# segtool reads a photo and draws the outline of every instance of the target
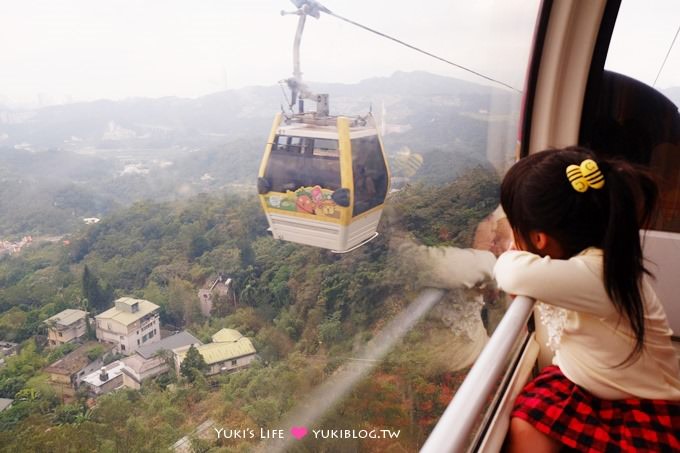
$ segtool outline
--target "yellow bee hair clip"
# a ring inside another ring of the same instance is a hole
[[[604,177],[596,162],[590,159],[586,159],[579,165],[569,165],[566,170],[566,175],[572,186],[576,191],[581,193],[586,191],[589,187],[595,189],[601,189],[605,183]]]

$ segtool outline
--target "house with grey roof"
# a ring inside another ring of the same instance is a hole
[[[134,388],[139,388],[142,381],[159,375],[169,370],[170,366],[168,362],[172,359],[172,352],[174,349],[188,347],[192,345],[199,346],[203,343],[187,331],[182,331],[174,335],[164,338],[158,342],[142,346],[137,349],[136,353],[122,360],[127,368],[127,373],[133,382],[125,385]],[[167,355],[161,352],[166,351]]]
[[[50,346],[56,346],[71,342],[75,342],[85,336],[87,331],[87,312],[77,309],[67,309],[45,320],[48,332],[48,341]]]

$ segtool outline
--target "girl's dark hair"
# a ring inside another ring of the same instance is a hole
[[[501,185],[501,204],[516,235],[520,236],[532,252],[536,252],[529,237],[530,231],[541,231],[555,239],[565,252],[564,258],[570,258],[590,246],[603,249],[604,263],[603,271],[605,288],[617,311],[628,319],[636,340],[635,347],[623,365],[642,351],[645,332],[644,323],[644,310],[641,287],[643,274],[650,273],[644,266],[639,230],[649,224],[655,212],[658,195],[656,184],[647,172],[624,161],[599,159],[589,150],[577,146],[563,149],[543,151],[519,160],[507,173]],[[580,165],[584,159],[594,159],[604,176],[605,184],[601,190],[591,188],[581,193],[573,188],[566,175],[567,165]]]

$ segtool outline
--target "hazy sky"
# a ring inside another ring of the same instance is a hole
[[[626,74],[650,85],[653,84],[680,24],[680,0],[624,0],[619,12],[605,68]],[[680,87],[680,35],[678,37],[655,86],[659,88]]]
[[[198,96],[229,88],[253,85],[271,85],[292,74],[292,42],[298,17],[280,15],[280,10],[295,8],[288,0],[4,0],[0,24],[0,103],[54,103],[102,98],[119,99],[137,96]],[[388,0],[324,0],[324,4],[334,12],[521,88],[539,0],[433,0],[423,3]],[[481,81],[459,70],[325,15],[320,20],[308,19],[302,46],[302,68],[306,81],[355,82],[372,76],[387,76],[398,70],[424,70],[439,74]],[[651,84],[680,20],[680,0],[654,0],[655,9],[634,8],[629,16],[652,24],[651,28],[634,27],[643,39],[621,40],[609,63]],[[678,42],[657,86],[680,85],[680,46]],[[650,5],[642,0],[630,0],[633,4]],[[637,49],[634,62],[630,51]]]

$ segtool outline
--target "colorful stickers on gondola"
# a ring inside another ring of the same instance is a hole
[[[284,194],[276,194],[272,193],[265,195],[265,199],[268,206],[272,208],[288,211],[305,213],[323,217],[340,218],[340,208],[331,198],[333,191],[321,187],[317,185],[313,187],[302,187],[294,191],[288,191]]]

